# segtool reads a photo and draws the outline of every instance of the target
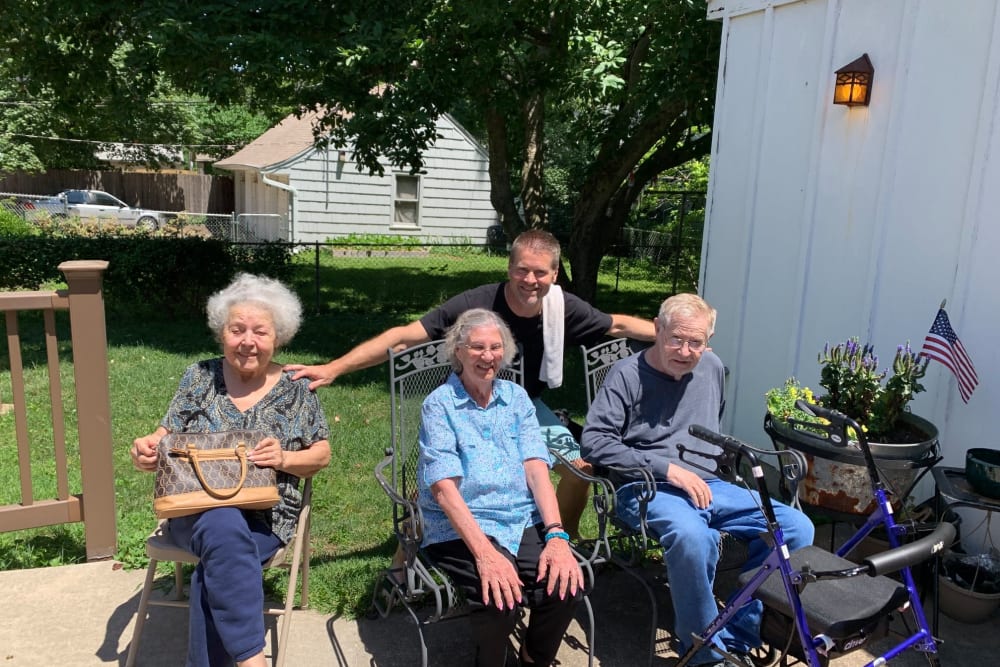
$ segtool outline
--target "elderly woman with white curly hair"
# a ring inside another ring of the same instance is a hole
[[[420,454],[418,465],[419,502],[424,519],[423,549],[465,592],[474,612],[469,615],[477,647],[477,666],[504,666],[508,638],[515,626],[522,604],[532,609],[520,653],[520,664],[551,665],[582,593],[583,575],[561,523],[555,492],[549,476],[550,457],[539,428],[533,404],[522,386],[496,377],[501,368],[510,363],[517,349],[507,323],[495,312],[474,308],[463,313],[445,335],[444,352],[450,359],[454,373],[424,400],[419,436]]]
[[[279,347],[290,341],[300,326],[303,312],[298,298],[281,282],[265,277],[240,273],[230,285],[208,298],[208,324],[221,344],[223,356],[193,363],[185,372],[164,418],[155,432],[135,439],[131,453],[136,469],[155,471],[159,439],[170,432],[211,432],[235,429],[253,429],[267,434],[248,456],[256,465],[276,469],[280,501],[273,509],[260,512],[222,506],[190,516],[170,519],[169,532],[175,543],[200,557],[191,581],[188,667],[214,667],[236,663],[242,667],[265,666],[262,565],[293,537],[302,500],[299,478],[310,477],[327,465],[330,458],[328,425],[315,394],[308,389],[308,380],[293,381],[272,358]]]

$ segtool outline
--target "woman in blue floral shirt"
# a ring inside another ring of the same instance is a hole
[[[302,500],[299,478],[310,477],[329,464],[329,428],[315,394],[308,390],[308,380],[292,381],[281,365],[271,361],[277,348],[291,340],[301,323],[301,303],[280,281],[241,273],[228,287],[210,297],[207,308],[209,328],[219,336],[223,357],[196,362],[186,370],[165,416],[154,433],[135,439],[131,453],[136,469],[155,471],[158,441],[169,432],[210,432],[248,428],[267,434],[248,456],[258,466],[276,468],[280,502],[268,511],[251,511],[222,507],[168,521],[172,541],[201,558],[191,580],[188,667],[231,666],[234,661],[241,667],[264,667],[264,638],[262,565],[293,537]]]
[[[582,591],[582,573],[561,524],[555,493],[549,477],[550,457],[541,436],[533,405],[523,387],[496,377],[499,370],[513,358],[516,350],[509,328],[497,314],[484,309],[472,309],[461,315],[445,337],[445,350],[455,372],[423,402],[418,477],[425,528],[423,543],[426,552],[464,591],[474,610],[470,617],[477,646],[477,666],[504,666],[507,642],[517,620],[519,607],[525,603],[532,611],[520,656],[521,664],[549,665],[554,659]]]

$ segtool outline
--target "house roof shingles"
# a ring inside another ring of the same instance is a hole
[[[237,169],[241,167],[256,169],[263,169],[282,162],[298,154],[312,146],[314,141],[313,128],[321,114],[316,111],[308,111],[298,118],[293,114],[288,116],[233,155],[214,163],[215,167],[226,169]]]

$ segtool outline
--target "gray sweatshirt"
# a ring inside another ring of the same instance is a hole
[[[720,453],[722,449],[688,435],[688,426],[698,424],[717,432],[724,407],[724,387],[725,369],[720,359],[711,351],[705,352],[692,372],[677,380],[655,369],[647,362],[643,351],[620,361],[612,368],[597,394],[588,412],[581,443],[582,457],[598,466],[642,467],[650,470],[657,481],[665,481],[668,465],[679,465],[707,479],[713,475],[680,461],[677,445],[682,442],[687,448],[714,454]],[[617,484],[625,480],[612,475],[612,481]],[[706,458],[702,463],[711,468],[714,464]],[[698,456],[688,459],[698,462]]]

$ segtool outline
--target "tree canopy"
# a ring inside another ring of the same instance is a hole
[[[10,74],[28,95],[53,95],[59,108],[76,108],[102,100],[120,100],[124,116],[144,116],[150,109],[129,100],[152,99],[162,81],[220,104],[245,103],[255,110],[320,109],[328,112],[318,139],[352,147],[357,168],[379,174],[388,163],[417,172],[424,168],[422,154],[436,138],[435,120],[450,111],[485,141],[490,157],[491,200],[509,237],[528,227],[548,227],[552,198],[545,190],[549,181],[568,194],[573,208],[567,257],[576,293],[593,299],[599,260],[618,233],[642,187],[658,173],[708,152],[719,47],[719,26],[706,21],[705,0],[347,0],[323,3],[288,0],[253,1],[127,0],[112,5],[96,0],[27,0],[0,18],[8,42],[0,51],[11,63]],[[117,71],[128,73],[128,86],[115,85]],[[546,179],[546,167],[556,160],[555,179]]]

